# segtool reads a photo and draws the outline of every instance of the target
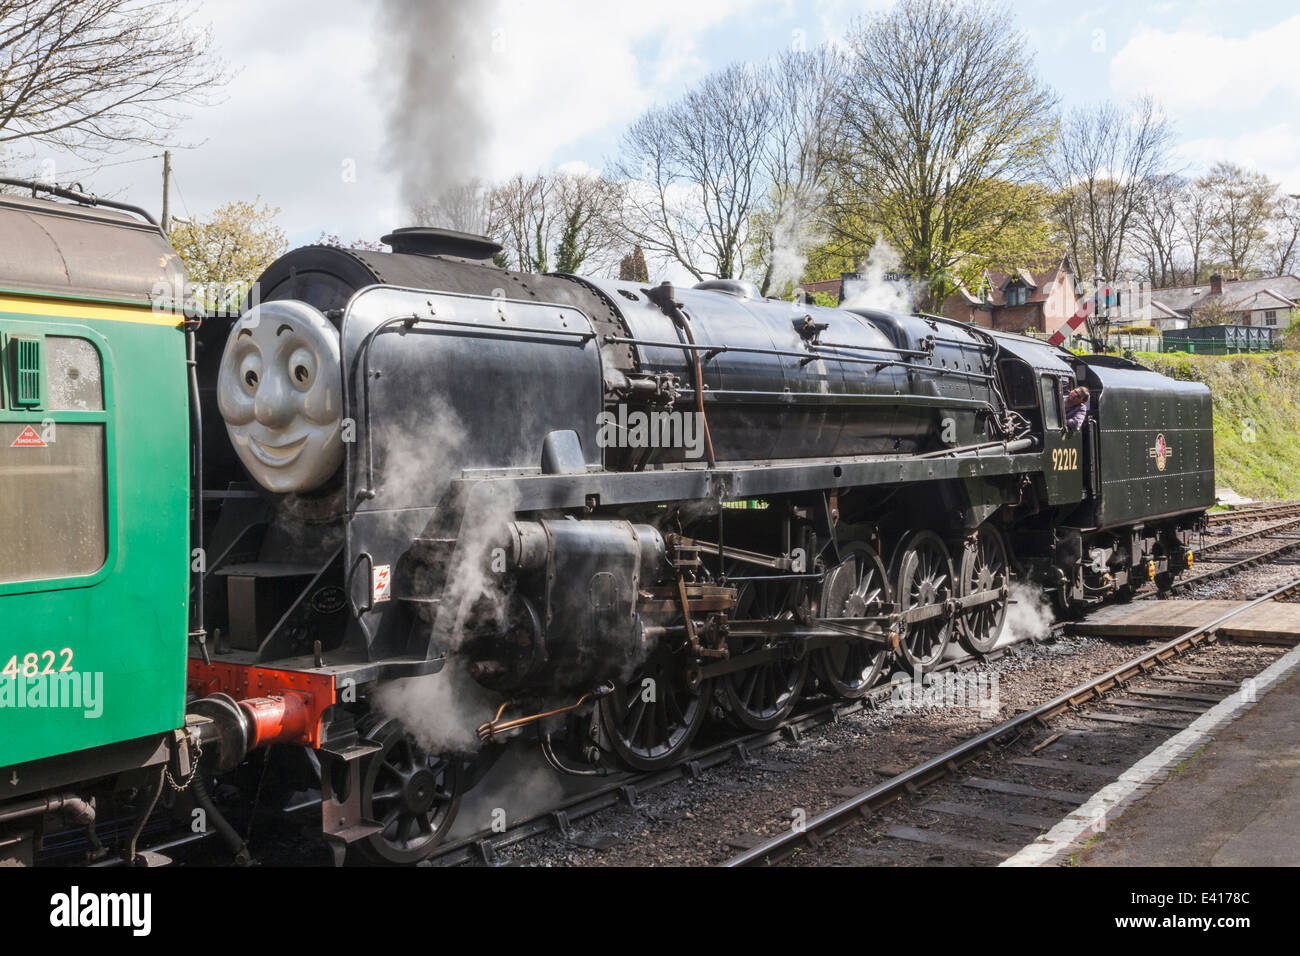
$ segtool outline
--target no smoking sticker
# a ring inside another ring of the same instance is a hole
[[[374,603],[390,600],[391,596],[391,565],[378,565],[373,568],[372,575],[372,583],[373,599]]]
[[[23,430],[11,443],[10,448],[33,447],[47,447],[47,444],[36,431],[32,426],[28,425]]]

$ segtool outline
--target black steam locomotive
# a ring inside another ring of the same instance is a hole
[[[445,833],[462,793],[505,739],[531,736],[557,771],[583,773],[610,763],[646,771],[677,760],[711,712],[751,729],[777,726],[804,693],[863,696],[894,660],[915,671],[935,666],[954,638],[980,654],[1000,639],[1013,578],[1039,583],[1063,612],[1171,580],[1191,563],[1187,536],[1213,501],[1212,407],[1205,387],[1171,380],[1120,358],[1086,356],[939,318],[766,300],[744,281],[706,281],[692,288],[503,271],[489,260],[500,248],[484,238],[415,227],[388,235],[391,254],[314,246],[292,251],[268,268],[242,317],[204,322],[196,341],[203,450],[204,633],[190,658],[191,711],[210,767],[233,771],[251,750],[279,740],[310,748],[320,769],[326,837],[391,862],[422,859]],[[419,702],[457,681],[472,685],[490,710],[421,721]],[[1092,390],[1083,427],[1067,428],[1062,393],[1077,383]],[[401,707],[384,705],[391,687],[404,688]]]

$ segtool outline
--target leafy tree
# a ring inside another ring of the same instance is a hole
[[[838,184],[862,199],[870,234],[845,234],[866,248],[878,231],[901,255],[905,269],[923,280],[927,288],[925,307],[934,311],[955,288],[961,271],[976,272],[989,263],[1015,258],[1020,251],[1006,238],[1040,202],[1032,184],[1055,137],[1054,96],[1037,78],[1032,62],[1006,13],[967,2],[949,3],[942,0],[902,0],[896,7],[856,23],[849,32],[849,75],[842,92],[835,164]],[[840,217],[841,229],[851,228],[852,219]]]
[[[280,210],[262,202],[259,197],[253,201],[231,201],[217,208],[208,218],[187,220],[174,217],[169,240],[187,266],[191,282],[198,286],[194,293],[206,308],[227,309],[236,306],[267,266],[287,250],[286,234],[274,221]]]

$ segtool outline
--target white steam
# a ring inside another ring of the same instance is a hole
[[[798,201],[791,201],[773,224],[769,282],[769,295],[782,295],[802,280],[809,251],[825,239],[825,231],[814,213],[820,206],[819,197],[810,196]]]
[[[902,262],[900,254],[879,237],[869,251],[860,271],[861,279],[853,281],[854,289],[840,306],[844,308],[872,309],[906,314],[914,311],[917,295],[912,283],[902,277]]]
[[[380,685],[373,694],[372,703],[377,709],[397,719],[425,750],[434,754],[453,752],[466,753],[477,751],[480,745],[475,728],[492,717],[500,703],[500,697],[478,684],[469,676],[465,659],[453,656],[441,672],[420,677],[404,679]]]
[[[492,570],[492,550],[501,545],[501,530],[515,515],[518,493],[499,482],[488,482],[458,506],[466,508],[461,525],[446,532],[458,536],[457,549],[447,570],[441,599],[453,614],[441,616],[446,625],[435,635],[436,646],[448,653],[448,663],[440,673],[384,684],[375,691],[374,705],[399,721],[431,753],[476,751],[480,745],[475,728],[492,717],[502,697],[478,685],[467,672],[467,662],[457,654],[465,637],[469,615],[503,622],[508,594],[505,574]],[[459,476],[468,434],[456,411],[435,395],[428,395],[402,419],[386,424],[397,433],[385,436],[381,444],[389,452],[379,471],[387,499],[409,508],[421,502],[437,501],[453,479]],[[428,588],[430,597],[436,585],[432,577],[418,577],[415,589]],[[395,509],[392,520],[399,520],[403,512]]]
[[[1054,614],[1042,589],[1023,582],[1015,582],[1010,585],[1009,600],[1003,632],[998,644],[1005,645],[1025,639],[1040,640],[1046,638],[1054,621]]]

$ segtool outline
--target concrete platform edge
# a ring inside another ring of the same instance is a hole
[[[1169,772],[1182,760],[1199,749],[1219,731],[1249,710],[1276,684],[1300,667],[1300,646],[1288,652],[1237,691],[1223,700],[1121,774],[1117,780],[1098,791],[1085,803],[1050,830],[1000,864],[1004,866],[1042,866],[1060,863],[1070,854],[1080,849],[1087,839],[1105,829],[1107,820],[1116,818],[1125,807],[1139,800],[1163,781]]]

